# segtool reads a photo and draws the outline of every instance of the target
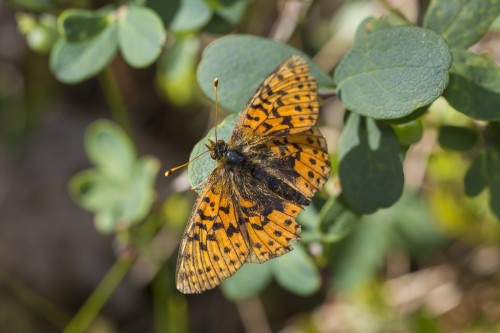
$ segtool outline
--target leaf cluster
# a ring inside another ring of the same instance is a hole
[[[133,145],[123,130],[112,122],[105,120],[98,120],[88,127],[85,137],[85,146],[88,156],[96,167],[82,171],[73,176],[69,185],[70,192],[74,199],[83,207],[95,213],[95,226],[101,233],[111,233],[127,229],[134,224],[142,221],[149,212],[155,198],[155,192],[153,187],[154,181],[159,170],[159,163],[155,157],[147,157],[137,158]]]

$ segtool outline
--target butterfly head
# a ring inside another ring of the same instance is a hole
[[[209,144],[204,145],[207,147],[210,152],[211,158],[218,161],[224,158],[226,154],[228,149],[228,145],[227,144],[224,140],[220,140],[214,141],[210,139],[209,140]]]

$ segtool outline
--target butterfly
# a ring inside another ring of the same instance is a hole
[[[292,250],[291,242],[298,240],[301,229],[295,218],[304,207],[310,204],[310,199],[327,181],[331,168],[325,140],[316,126],[319,109],[316,81],[310,73],[308,64],[302,57],[295,55],[286,60],[262,82],[239,116],[229,141],[211,141],[206,145],[211,157],[218,162],[205,181],[205,186],[196,200],[180,244],[176,273],[176,288],[183,293],[198,293],[214,288],[237,271],[245,263],[262,263]]]

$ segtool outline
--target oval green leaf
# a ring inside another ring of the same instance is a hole
[[[467,48],[483,37],[492,23],[498,16],[500,12],[500,0],[456,0],[452,1],[446,0],[432,0],[424,18],[424,27],[433,30],[442,36],[452,48]]]
[[[311,295],[319,289],[321,282],[318,270],[313,261],[302,247],[297,245],[293,251],[271,261],[270,264],[273,274],[279,284],[284,288],[296,294],[303,296]]]
[[[126,186],[120,182],[107,177],[95,169],[89,169],[75,174],[71,179],[69,183],[69,191],[72,198],[85,209],[95,212],[110,210],[121,200],[123,192]]]
[[[465,195],[472,197],[478,195],[488,186],[486,161],[487,157],[485,152],[481,152],[478,156],[475,157],[466,173],[464,180],[464,185]]]
[[[239,301],[259,294],[269,283],[272,277],[270,262],[258,265],[250,264],[243,265],[233,276],[226,280],[221,285],[221,290],[228,299],[232,301]]]
[[[343,131],[339,151],[340,158],[339,167],[339,175],[342,188],[342,194],[349,206],[356,212],[364,214],[372,213],[378,209],[389,207],[399,199],[402,193],[404,182],[400,145],[394,132],[390,126],[369,118],[362,118],[355,114],[351,114]]]
[[[130,6],[123,9],[120,13],[118,27],[118,36],[120,48],[125,59],[132,67],[144,67],[149,65],[155,61],[159,55],[162,48],[165,42],[166,35],[161,18],[152,10],[144,7],[134,6]]]
[[[356,291],[356,289],[365,284],[373,277],[385,258],[391,244],[392,222],[384,217],[387,213],[381,211],[370,217],[365,217],[359,220],[359,225],[357,225],[349,239],[338,260],[335,264],[335,278],[333,282],[336,289],[346,292]]]
[[[88,41],[94,38],[99,34],[110,24],[114,21],[110,14],[114,11],[110,7],[95,11],[80,9],[68,9],[61,14],[58,19],[59,30],[66,40],[71,43],[78,43]]]
[[[157,82],[159,89],[168,99],[172,103],[179,106],[184,106],[195,101],[194,95],[196,91],[196,79],[195,70],[198,59],[199,39],[193,36],[185,36],[183,37],[177,37],[173,46],[167,48],[160,58],[156,75]]]
[[[451,56],[448,48],[444,40],[432,31],[412,26],[402,26],[374,31],[355,43],[354,48],[345,55],[335,71],[335,80],[338,85],[338,92],[341,99],[346,108],[356,113],[378,119],[391,119],[405,117],[417,109],[431,103],[440,96],[448,82],[448,69],[451,64]]]
[[[407,147],[420,141],[423,135],[423,127],[421,119],[417,119],[404,123],[397,124],[391,125],[396,134],[400,143],[402,147]]]
[[[59,80],[65,83],[75,83],[80,82],[97,74],[112,60],[116,53],[118,46],[116,32],[116,24],[109,25],[91,40],[78,43],[70,43],[61,38],[55,44],[50,56],[50,66],[52,71]]]
[[[172,20],[169,27],[172,31],[177,33],[193,31],[200,30],[204,25],[208,23],[213,14],[212,9],[208,6],[204,0],[181,0],[181,4],[178,10]]]
[[[100,171],[112,178],[128,180],[130,177],[135,159],[135,152],[132,143],[125,133],[119,126],[112,122],[107,120],[98,120],[91,124],[88,128],[85,135],[85,147],[88,157],[97,167]]]
[[[490,151],[488,155],[488,177],[487,177],[489,185],[490,193],[490,198],[489,202],[490,208],[499,221],[500,219],[500,152],[496,151]]]
[[[459,151],[465,151],[474,148],[478,142],[479,136],[477,132],[472,129],[464,127],[458,126],[448,126],[442,126],[439,128],[438,141],[441,146],[446,149],[454,150]]]
[[[121,221],[129,224],[129,225],[140,221],[147,215],[154,200],[155,193],[154,188],[154,181],[158,172],[160,165],[158,160],[152,157],[143,157],[134,164],[130,177],[130,182],[127,188],[126,196],[120,203],[119,208]]]
[[[465,50],[453,49],[453,65],[451,70],[450,81],[448,86],[443,94],[451,106],[460,112],[475,119],[486,120],[500,120],[500,110],[497,105],[500,105],[500,69],[489,56],[481,56],[473,54]]]
[[[349,234],[354,226],[358,218],[358,216],[347,207],[343,201],[344,200],[342,196],[335,198],[330,198],[323,206],[319,214],[319,219],[320,223],[319,227],[322,233],[322,241],[329,243],[337,242],[341,240]]]
[[[213,87],[213,81],[215,77],[219,78],[219,105],[230,112],[240,112],[263,80],[286,59],[296,53],[308,61],[312,73],[316,78],[320,86],[333,87],[333,83],[327,74],[323,71],[302,52],[284,44],[259,37],[244,35],[236,35],[218,39],[205,49],[197,73],[198,84],[209,99],[214,100]]]

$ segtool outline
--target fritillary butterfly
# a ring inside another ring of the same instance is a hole
[[[295,218],[327,180],[330,172],[330,164],[325,140],[315,125],[318,117],[319,106],[317,94],[317,83],[310,73],[307,62],[299,56],[291,56],[263,81],[240,115],[229,141],[210,141],[207,146],[213,159],[218,162],[206,181],[206,185],[195,203],[180,245],[176,276],[177,289],[184,293],[198,293],[215,287],[232,275],[245,263],[262,263],[292,250],[291,241],[298,240],[301,229]]]

